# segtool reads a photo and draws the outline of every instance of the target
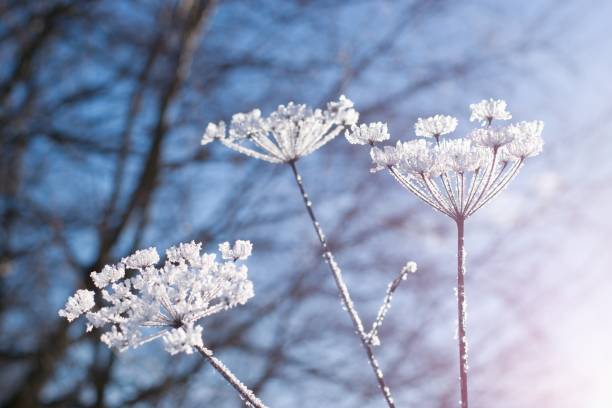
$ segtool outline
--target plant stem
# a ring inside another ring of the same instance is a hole
[[[262,408],[267,408],[265,404],[245,385],[218,359],[213,356],[213,352],[209,349],[205,347],[197,347],[200,354],[207,359],[210,363],[239,394],[241,398],[245,403],[247,407]]]
[[[380,389],[387,403],[390,408],[395,408],[395,404],[391,395],[390,388],[386,385],[383,374],[375,357],[367,335],[364,329],[363,324],[355,308],[346,284],[343,279],[341,270],[337,264],[332,253],[329,249],[325,236],[316,217],[310,200],[305,190],[301,177],[293,160],[289,164],[292,170],[297,184],[299,188],[308,214],[310,218],[316,233],[320,241],[324,257],[334,278],[342,302],[352,321],[356,333],[360,339],[365,350],[370,364],[373,370]]]
[[[467,371],[468,367],[467,356],[467,343],[465,323],[466,319],[466,315],[465,308],[466,304],[465,297],[465,284],[464,280],[465,270],[464,228],[464,223],[465,219],[462,216],[457,219],[457,274],[457,294],[458,316],[458,333],[459,355],[460,376],[461,398],[461,408],[468,408],[468,404]]]

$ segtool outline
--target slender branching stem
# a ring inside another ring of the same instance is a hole
[[[457,235],[458,239],[457,252],[457,294],[458,316],[458,335],[459,355],[460,377],[461,399],[461,408],[468,408],[468,387],[467,383],[468,379],[467,374],[468,367],[467,354],[466,319],[465,281],[464,283],[465,269],[464,231],[464,217],[457,217]]]
[[[387,404],[390,408],[394,408],[395,404],[391,395],[390,389],[386,384],[381,370],[372,350],[372,346],[369,342],[368,334],[365,332],[363,324],[355,308],[346,284],[342,276],[341,270],[337,264],[332,253],[329,248],[324,234],[316,217],[310,200],[307,194],[300,175],[297,169],[295,162],[291,161],[289,164],[293,172],[294,177],[302,196],[306,209],[320,242],[324,257],[334,278],[339,294],[341,300],[352,321],[355,331],[358,336],[367,355],[370,364],[373,370],[380,389]]]
[[[205,347],[197,347],[200,354],[216,369],[218,373],[222,375],[225,380],[239,393],[240,397],[245,403],[247,407],[262,408],[267,408],[265,404],[244,384],[217,358],[213,354],[211,350]]]
[[[371,330],[367,334],[369,344],[375,345],[379,342],[378,333],[390,308],[392,299],[394,293],[400,285],[402,281],[406,280],[408,274],[414,271],[407,266],[403,268],[398,276],[388,285],[386,293],[376,318],[372,325]]]

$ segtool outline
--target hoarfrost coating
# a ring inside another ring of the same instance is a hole
[[[286,163],[291,162],[311,153],[336,137],[344,129],[356,123],[359,116],[353,107],[353,102],[342,95],[337,102],[328,102],[325,110],[311,108],[305,105],[290,102],[286,105],[281,105],[267,117],[262,117],[260,109],[256,109],[250,112],[233,114],[228,131],[224,122],[215,123],[209,123],[201,141],[203,146],[217,139],[227,147],[252,157],[274,163]]]
[[[219,245],[225,261],[218,262],[215,254],[201,253],[201,243],[191,242],[169,248],[166,252],[166,260],[162,267],[156,267],[160,257],[155,248],[137,251],[117,264],[105,266],[101,272],[91,272],[91,277],[102,300],[96,311],[95,292],[81,289],[68,299],[65,307],[58,314],[72,321],[84,313],[88,321],[87,330],[102,329],[101,340],[110,347],[124,350],[129,347],[137,347],[147,342],[162,337],[167,352],[174,354],[181,352],[192,353],[196,347],[202,347],[202,327],[196,324],[202,318],[247,302],[254,295],[252,282],[247,278],[247,267],[234,261],[247,259],[250,255],[252,246],[249,241],[237,241],[232,247],[228,242]],[[130,271],[130,277],[126,277],[126,270]]]
[[[471,120],[483,121],[484,127],[472,130],[466,138],[439,140],[439,136],[454,130],[457,124],[453,117],[438,115],[425,119],[419,118],[415,126],[417,135],[435,138],[435,142],[419,139],[381,147],[373,146],[370,153],[374,164],[373,171],[387,169],[398,182],[432,207],[454,219],[467,218],[501,192],[517,174],[527,158],[537,155],[542,151],[543,143],[541,136],[544,125],[542,121],[524,121],[504,126],[492,125],[493,120],[507,120],[511,118],[505,101],[489,99],[471,105]],[[354,143],[353,139],[368,140],[367,131],[374,133],[372,140],[378,133],[377,127],[360,125],[358,134],[347,134],[350,143]]]

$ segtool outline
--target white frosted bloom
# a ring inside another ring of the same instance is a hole
[[[116,281],[123,278],[125,274],[125,267],[122,263],[118,265],[107,265],[103,267],[102,271],[98,273],[94,271],[89,274],[95,286],[99,288],[103,288]]]
[[[438,156],[434,150],[433,145],[425,140],[421,139],[417,139],[399,144],[400,157],[399,170],[405,175],[420,178],[432,178],[438,176],[442,170],[441,163]]]
[[[457,120],[455,117],[443,115],[434,115],[436,116],[425,118],[418,118],[418,119],[415,125],[415,132],[417,136],[428,137],[437,137],[453,132],[457,126]]]
[[[169,261],[174,263],[187,262],[191,265],[197,265],[201,260],[200,252],[202,244],[198,242],[192,241],[188,243],[181,243],[177,246],[172,247],[166,250],[166,256]]]
[[[472,112],[471,120],[479,120],[488,126],[472,130],[466,138],[439,141],[439,136],[455,129],[456,119],[449,116],[438,115],[427,119],[420,119],[415,126],[417,135],[436,138],[435,144],[423,139],[414,140],[397,144],[395,148],[386,145],[384,150],[377,148],[371,149],[371,156],[376,166],[374,171],[387,168],[393,176],[401,185],[430,206],[455,220],[465,220],[485,205],[503,190],[519,172],[526,158],[539,154],[543,147],[542,133],[544,124],[540,121],[520,122],[503,127],[491,126],[491,120],[506,120],[511,118],[504,101],[489,99],[470,105]],[[353,136],[357,141],[368,140],[362,137]]]
[[[229,137],[235,140],[245,139],[258,136],[265,135],[268,129],[266,120],[261,117],[261,112],[259,109],[255,109],[247,113],[238,113],[233,115],[229,132]]]
[[[372,147],[370,151],[370,155],[373,162],[375,166],[371,170],[371,172],[375,172],[397,165],[400,159],[400,154],[399,149],[400,143],[399,141],[396,147],[392,146],[384,146],[382,149],[377,147]]]
[[[537,155],[542,151],[544,142],[541,136],[543,130],[544,124],[542,121],[533,121],[529,122],[520,122],[510,126],[510,131],[514,134],[514,138],[513,142],[507,145],[507,149],[508,153],[520,159]]]
[[[197,347],[203,347],[202,332],[203,331],[202,327],[198,325],[194,326],[195,325],[191,322],[181,327],[173,329],[164,334],[163,339],[165,350],[169,352],[172,355],[178,354],[183,352],[187,354],[191,354],[195,351]]]
[[[213,123],[209,123],[203,136],[201,142],[202,145],[205,145],[215,140],[216,139],[224,137],[226,132],[226,127],[225,122],[221,121],[217,124]]]
[[[193,352],[193,347],[201,345],[201,327],[195,324],[202,318],[247,302],[253,295],[253,286],[247,275],[248,270],[245,265],[238,265],[234,262],[217,262],[215,254],[201,253],[201,244],[192,241],[168,249],[165,263],[158,267],[159,257],[154,248],[139,251],[123,259],[119,264],[106,266],[100,273],[92,273],[92,279],[99,288],[103,301],[94,311],[94,292],[81,290],[69,299],[64,309],[58,313],[71,321],[85,312],[88,323],[88,331],[95,327],[102,330],[101,340],[110,347],[123,350],[129,347],[135,347],[163,336],[168,352]],[[119,276],[127,268],[135,269],[136,273],[131,277]],[[242,247],[241,255],[247,251]]]
[[[473,145],[470,139],[456,139],[442,141],[439,146],[436,146],[436,152],[439,156],[439,160],[445,171],[453,171],[458,173],[462,173],[474,171],[487,163],[487,161],[490,157],[490,152],[480,147]]]
[[[509,120],[512,116],[506,109],[507,105],[505,101],[500,99],[496,100],[492,99],[487,99],[475,104],[470,105],[471,112],[470,121],[479,121],[482,125],[489,124],[494,120]]]
[[[417,269],[417,263],[413,261],[408,261],[401,271],[402,279],[406,279],[406,274],[409,273],[416,273]]]
[[[468,138],[472,140],[477,145],[496,149],[513,141],[515,137],[514,133],[510,129],[510,127],[489,127],[487,128],[479,128],[475,129],[469,134]]]
[[[121,263],[125,265],[125,267],[135,269],[139,269],[147,267],[156,264],[160,258],[156,248],[152,247],[145,249],[136,251],[135,253],[121,260]]]
[[[338,101],[328,103],[325,110],[311,108],[305,105],[290,103],[278,106],[277,110],[266,117],[261,117],[261,112],[257,109],[247,113],[238,113],[233,116],[228,133],[222,123],[218,125],[209,124],[202,140],[202,144],[206,144],[213,140],[217,139],[227,147],[252,157],[274,163],[287,163],[309,154],[326,144],[338,135],[343,129],[356,123],[358,119],[358,113],[354,110],[352,102],[342,95]]]
[[[95,305],[94,296],[95,293],[93,291],[85,290],[78,290],[74,295],[70,297],[66,303],[65,307],[58,312],[59,316],[65,317],[69,322],[73,321],[81,315],[87,312],[92,309]]]
[[[345,133],[346,138],[351,144],[370,145],[378,142],[382,142],[389,139],[390,137],[386,123],[378,122],[367,124],[362,124],[358,126],[354,125],[348,130]]]
[[[252,245],[250,241],[246,240],[237,240],[232,247],[228,242],[221,243],[219,246],[219,250],[222,254],[222,258],[226,260],[245,260],[251,255],[252,249]]]

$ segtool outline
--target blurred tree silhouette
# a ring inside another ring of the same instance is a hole
[[[255,245],[250,271],[256,287],[256,299],[226,319],[215,317],[205,325],[205,340],[251,388],[272,406],[380,407],[381,401],[355,338],[339,304],[289,174],[282,169],[246,160],[223,149],[202,149],[198,142],[206,122],[227,119],[231,113],[259,107],[266,111],[290,100],[320,105],[344,92],[355,101],[364,121],[389,121],[391,127],[409,136],[414,118],[441,110],[466,112],[468,103],[509,89],[512,80],[533,70],[532,60],[555,50],[551,42],[568,14],[554,2],[528,5],[513,14],[505,7],[479,2],[431,0],[346,1],[312,0],[295,1],[201,0],[144,1],[6,0],[0,3],[0,177],[0,402],[6,407],[240,406],[235,394],[198,358],[171,358],[153,345],[120,356],[106,349],[93,335],[81,335],[57,317],[57,310],[76,287],[86,286],[89,273],[139,247],[167,245],[193,239],[213,245],[225,239],[250,239]],[[381,362],[400,406],[453,407],[457,400],[455,343],[452,339],[454,275],[439,265],[452,265],[451,228],[388,180],[368,175],[368,156],[338,140],[304,162],[305,181],[310,187],[363,316],[372,321],[387,284],[409,258],[419,262],[421,272],[399,291],[382,334]],[[504,252],[500,241],[486,239],[470,261],[471,269],[496,268],[495,277],[506,276],[467,294],[478,299],[471,310],[490,310],[469,321],[473,342],[472,361],[476,407],[546,406],[555,383],[543,381],[537,388],[520,380],[540,378],[551,367],[537,354],[547,343],[545,330],[529,317],[540,298],[517,293],[542,259],[535,256],[519,268],[507,263],[519,249],[512,245]],[[512,226],[520,235],[539,208],[532,208]],[[501,320],[517,320],[522,322],[505,327]]]

